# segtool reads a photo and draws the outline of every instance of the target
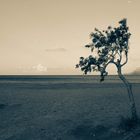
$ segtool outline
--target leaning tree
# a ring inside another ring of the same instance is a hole
[[[110,26],[105,30],[101,31],[96,28],[95,27],[95,32],[91,33],[90,36],[92,40],[92,43],[85,45],[86,48],[90,48],[93,55],[88,56],[87,58],[81,57],[80,58],[79,63],[75,66],[78,68],[80,67],[82,72],[83,70],[84,74],[87,74],[89,72],[96,71],[100,72],[100,81],[104,81],[106,75],[107,76],[108,75],[107,68],[108,65],[113,64],[116,66],[118,75],[119,77],[123,82],[127,88],[127,90],[129,98],[132,117],[131,119],[136,121],[137,120],[137,116],[134,98],[133,95],[131,85],[123,75],[122,72],[122,68],[128,61],[128,53],[129,47],[128,42],[131,35],[129,31],[129,29],[127,25],[127,21],[128,20],[124,19],[120,21],[119,22],[119,26],[115,28],[113,28]]]

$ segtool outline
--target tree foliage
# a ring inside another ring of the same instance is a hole
[[[88,58],[80,57],[79,63],[76,65],[76,69],[80,67],[82,71],[86,74],[89,72],[95,71],[99,71],[100,73],[101,78],[100,81],[103,81],[104,79],[108,74],[106,70],[107,66],[111,63],[115,64],[117,68],[120,68],[126,64],[128,60],[128,49],[129,51],[128,42],[131,35],[129,31],[129,29],[127,25],[127,19],[121,19],[123,20],[119,21],[119,26],[115,28],[113,28],[110,26],[105,30],[101,31],[96,28],[94,32],[90,34],[91,40],[92,38],[92,43],[85,45],[86,48],[90,48],[93,53],[94,54],[87,57]]]

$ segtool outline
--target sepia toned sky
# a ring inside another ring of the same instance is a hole
[[[123,72],[125,73],[129,73],[139,69],[140,67],[140,13],[140,0],[0,0],[0,75],[9,74],[82,74],[79,69],[75,69],[75,65],[78,61],[80,56],[88,56],[91,51],[83,46],[90,42],[89,34],[94,30],[95,26],[100,29],[105,29],[109,25],[113,26],[117,26],[118,21],[124,18],[128,18],[128,25],[132,34],[130,42],[129,59],[128,64],[124,67]],[[110,74],[114,74],[115,70],[115,67],[111,66],[108,69]]]

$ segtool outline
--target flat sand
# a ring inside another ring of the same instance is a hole
[[[80,82],[64,82],[59,81],[53,83],[41,82],[43,83],[37,82],[34,83],[30,82],[23,82],[9,81],[7,82],[1,79],[0,84],[0,140],[122,140],[124,136],[116,132],[120,121],[121,117],[128,117],[131,115],[129,106],[129,102],[127,92],[125,86],[120,82],[108,82],[100,83],[84,81]],[[137,82],[132,84],[138,115],[140,116],[140,83]],[[133,138],[133,140],[140,140],[139,134],[137,137]]]

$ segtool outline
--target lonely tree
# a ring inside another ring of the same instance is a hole
[[[81,67],[81,71],[83,71],[85,75],[86,74],[89,72],[96,71],[100,72],[100,81],[104,81],[106,75],[107,76],[108,75],[107,68],[108,65],[113,64],[116,66],[118,75],[125,85],[127,89],[130,105],[132,115],[132,119],[136,121],[137,119],[137,115],[136,110],[135,103],[131,87],[131,85],[123,75],[122,72],[122,68],[128,61],[128,54],[129,46],[128,42],[131,35],[129,31],[129,29],[127,25],[127,21],[128,20],[124,19],[120,21],[119,22],[119,26],[115,28],[113,28],[110,26],[105,30],[101,31],[96,28],[95,27],[95,32],[91,33],[90,36],[92,40],[92,43],[85,45],[86,48],[90,48],[93,54],[86,58],[82,57],[80,57],[79,64],[76,65],[77,68]]]

